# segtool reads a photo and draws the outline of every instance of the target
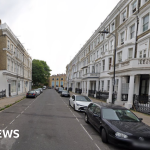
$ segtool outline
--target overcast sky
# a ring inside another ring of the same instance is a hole
[[[75,55],[82,47],[85,43],[104,20],[109,14],[117,4],[121,0],[0,0],[0,18],[2,21],[2,23],[6,23],[28,51],[32,58],[46,61],[52,71],[51,74],[57,74],[66,72],[66,65],[72,60]]]

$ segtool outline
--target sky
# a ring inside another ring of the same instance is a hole
[[[66,67],[94,32],[107,17],[120,0],[0,0],[0,18],[2,22],[7,24],[23,45],[33,59],[37,59],[46,61],[52,71],[51,72],[52,75],[57,74],[66,73]]]

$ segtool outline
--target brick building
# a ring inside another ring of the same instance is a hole
[[[56,74],[58,75],[53,75],[49,77],[49,86],[52,87],[67,87],[65,86],[66,82],[66,74]]]

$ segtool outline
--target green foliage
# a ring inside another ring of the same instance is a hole
[[[36,86],[40,86],[38,85],[46,83],[50,75],[50,73],[51,69],[49,67],[46,63],[45,61],[39,60],[34,59],[32,62],[32,76],[33,84]]]

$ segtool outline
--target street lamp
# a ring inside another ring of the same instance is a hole
[[[114,57],[114,61],[113,65],[114,63],[114,67],[113,80],[114,78],[113,87],[113,92],[112,99],[112,103],[114,103],[115,93],[115,70],[116,56],[116,35],[112,33],[108,32],[110,31],[102,30],[104,31],[100,31],[97,33],[103,33],[108,34],[109,33],[115,37],[115,44]]]

